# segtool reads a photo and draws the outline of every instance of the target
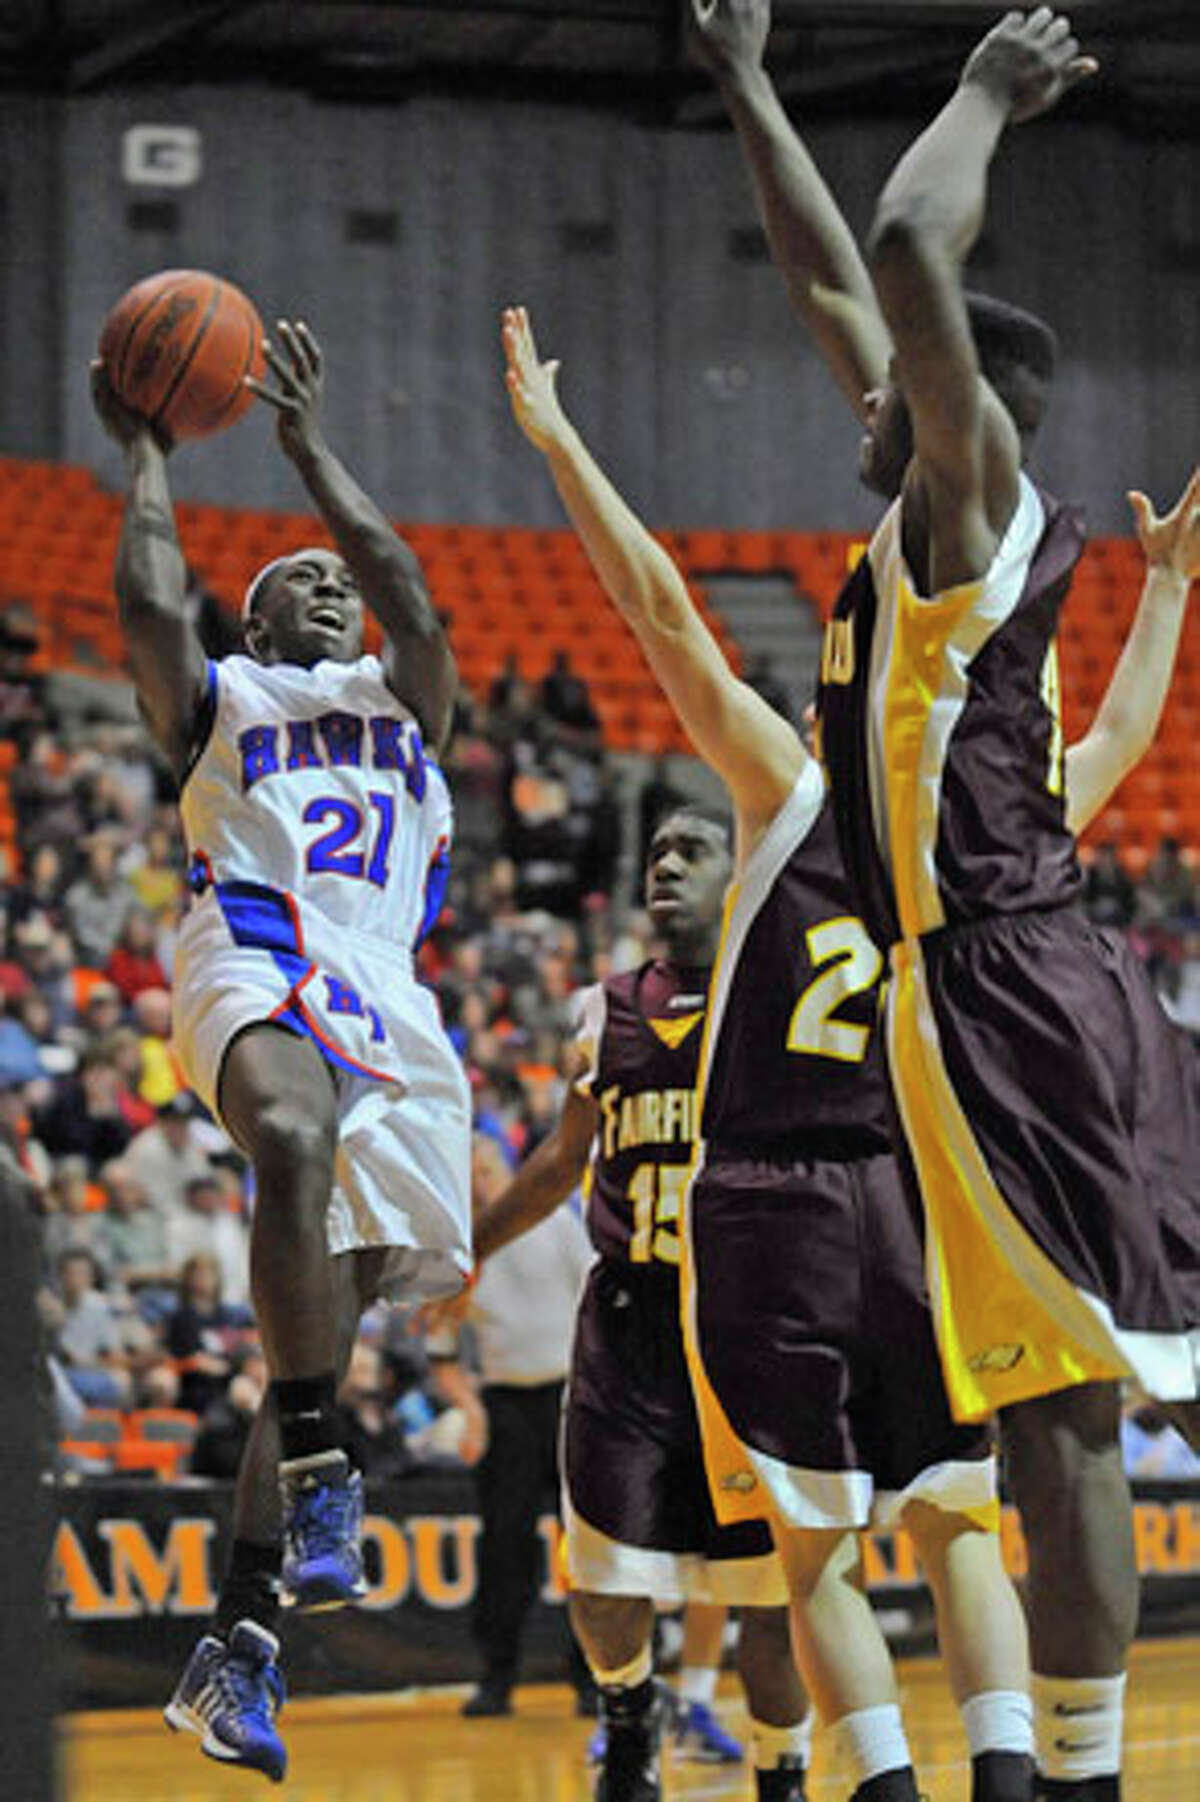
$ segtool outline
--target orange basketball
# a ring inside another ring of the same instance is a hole
[[[101,331],[98,349],[115,392],[125,404],[176,440],[206,437],[235,423],[255,398],[242,382],[245,375],[263,375],[262,324],[254,305],[236,286],[212,274],[191,270],[168,270],[149,276],[128,290],[109,312]]]

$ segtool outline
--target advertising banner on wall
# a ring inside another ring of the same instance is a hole
[[[230,1529],[232,1493],[230,1486],[188,1481],[172,1485],[107,1481],[59,1487],[50,1580],[58,1630],[62,1708],[161,1704],[214,1604]],[[370,1593],[358,1609],[285,1621],[284,1636],[290,1687],[297,1692],[389,1691],[415,1685],[473,1682],[479,1672],[469,1627],[476,1590],[478,1525],[471,1479],[461,1472],[428,1473],[368,1489],[365,1534]],[[1137,1489],[1136,1542],[1143,1579],[1143,1633],[1200,1631],[1200,1491],[1163,1485]],[[931,1643],[929,1605],[909,1538],[902,1534],[872,1536],[865,1547],[868,1582],[885,1629],[899,1649],[919,1649]],[[557,1553],[558,1523],[547,1513],[541,1524],[544,1553],[542,1588],[528,1627],[522,1675],[526,1681],[565,1679],[567,1631]],[[1015,1577],[1024,1574],[1024,1545],[1016,1515],[1006,1509],[1002,1528],[1006,1560]]]

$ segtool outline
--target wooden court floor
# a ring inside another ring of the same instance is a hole
[[[592,1783],[583,1757],[590,1724],[574,1718],[568,1689],[550,1686],[521,1689],[512,1719],[464,1722],[458,1712],[464,1691],[296,1701],[284,1716],[291,1761],[289,1779],[279,1788],[248,1772],[229,1772],[202,1756],[193,1736],[170,1736],[157,1715],[147,1711],[74,1715],[61,1723],[66,1802],[240,1802],[277,1795],[291,1802],[588,1802]],[[1135,1648],[1126,1719],[1126,1802],[1200,1802],[1200,1639],[1146,1643]],[[904,1710],[923,1788],[932,1802],[967,1802],[970,1791],[965,1745],[939,1664],[926,1659],[901,1665]],[[702,1802],[751,1802],[754,1781],[747,1767],[708,1767],[667,1762],[664,1796]],[[845,1802],[852,1785],[831,1769],[819,1733],[809,1789],[812,1802]],[[735,1732],[745,1725],[744,1710],[732,1679],[725,1678],[720,1693],[720,1712]]]

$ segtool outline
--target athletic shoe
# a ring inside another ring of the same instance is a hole
[[[674,1730],[675,1757],[684,1761],[716,1764],[741,1762],[745,1754],[742,1745],[725,1730],[711,1708],[702,1702],[681,1703]]]
[[[243,1620],[234,1627],[227,1643],[213,1635],[201,1637],[163,1715],[173,1731],[187,1730],[201,1736],[203,1752],[214,1759],[260,1771],[277,1784],[283,1780],[287,1766],[287,1753],[273,1723],[285,1700],[285,1684],[277,1663],[279,1640],[254,1621]]]
[[[592,1802],[661,1802],[660,1750],[664,1727],[673,1714],[673,1699],[665,1685],[654,1682],[648,1706],[639,1706],[632,1712],[602,1693],[601,1705],[606,1742]]]
[[[489,1718],[513,1715],[509,1684],[492,1679],[484,1679],[462,1706],[461,1713],[465,1718]]]
[[[756,1802],[807,1802],[806,1792],[804,1784],[805,1768],[799,1761],[787,1758],[782,1766],[769,1770],[756,1769]]]
[[[351,1468],[344,1452],[334,1451],[280,1464],[283,1513],[283,1543],[282,1584],[285,1595],[298,1610],[311,1612],[336,1608],[361,1600],[367,1591],[361,1543],[363,1498],[361,1474]]]

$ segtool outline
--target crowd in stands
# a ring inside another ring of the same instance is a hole
[[[40,1303],[58,1424],[60,1470],[98,1468],[88,1424],[100,1412],[156,1411],[195,1418],[186,1459],[170,1468],[230,1478],[267,1380],[248,1302],[248,1223],[254,1203],[245,1159],[189,1092],[170,1045],[170,981],[176,939],[187,897],[173,786],[139,728],[105,723],[68,729],[7,669],[2,703],[20,752],[9,783],[20,849],[0,871],[0,1176],[40,1221],[44,1260]],[[577,988],[649,955],[650,925],[638,905],[614,906],[622,844],[621,794],[586,687],[562,652],[540,687],[528,684],[512,659],[483,699],[464,700],[448,760],[459,824],[449,903],[420,951],[420,972],[438,993],[446,1026],[469,1072],[478,1129],[514,1164],[551,1128],[562,1101],[561,1061]],[[1195,874],[1181,846],[1166,839],[1137,882],[1113,845],[1101,845],[1089,861],[1085,903],[1093,919],[1132,933],[1173,1016],[1200,1038],[1200,905]],[[368,1474],[397,1474],[454,1453],[419,1339],[383,1312],[368,1319],[342,1396],[347,1435]],[[651,819],[675,795],[665,762],[649,769],[636,813],[640,860]],[[1162,1425],[1131,1411],[1131,1456],[1164,1463]]]

